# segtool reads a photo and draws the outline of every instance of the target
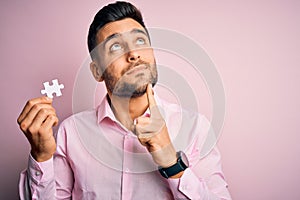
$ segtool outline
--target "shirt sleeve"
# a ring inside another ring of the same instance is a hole
[[[43,162],[39,162],[35,161],[33,157],[29,154],[28,165],[27,170],[23,171],[21,174],[19,185],[20,195],[20,199],[41,199],[41,197],[45,198],[46,199],[54,199],[55,189],[54,169],[53,166],[53,156],[52,158],[48,160]]]
[[[220,155],[216,147],[209,154],[198,162],[195,166],[191,166],[185,170],[181,178],[177,179],[168,179],[169,185],[175,199],[181,199],[214,200],[231,200],[231,197],[227,188],[227,183],[225,182],[223,173],[220,169]]]
[[[57,138],[57,149],[53,157],[47,161],[41,162],[37,162],[30,154],[29,156],[27,169],[22,172],[20,176],[19,187],[19,191],[20,199],[23,200],[34,199],[32,200],[41,199],[71,199],[73,184],[73,174],[65,155],[65,146],[63,145],[65,142],[65,134],[63,128],[59,128],[57,136],[60,138]]]
[[[231,200],[231,197],[227,187],[228,187],[224,175],[222,171],[221,160],[221,156],[217,148],[218,147],[213,147],[211,151],[205,156],[201,158],[200,153],[205,140],[208,136],[208,132],[210,125],[208,120],[204,116],[200,118],[196,127],[194,130],[198,135],[189,148],[185,152],[188,158],[189,162],[189,166],[184,172],[181,178],[177,179],[173,179],[169,178],[168,181],[171,190],[175,199],[217,200]]]

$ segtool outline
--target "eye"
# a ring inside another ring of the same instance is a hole
[[[136,44],[141,45],[145,44],[145,40],[142,38],[138,38],[136,42]]]
[[[121,45],[118,43],[114,43],[110,48],[110,50],[111,52],[120,50],[121,49],[122,49]]]

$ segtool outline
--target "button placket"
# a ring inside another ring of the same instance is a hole
[[[123,162],[123,170],[122,177],[123,175],[122,182],[122,199],[128,199],[131,195],[131,186],[132,188],[131,179],[131,170],[130,172],[132,161],[131,163],[131,158],[130,154],[132,153],[132,139],[128,134],[124,136],[124,141]]]

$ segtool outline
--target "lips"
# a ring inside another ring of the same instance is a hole
[[[148,67],[144,64],[140,64],[142,65],[139,65],[133,68],[126,72],[126,75],[129,75],[134,74],[147,68]]]

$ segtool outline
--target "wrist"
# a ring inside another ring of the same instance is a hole
[[[169,167],[173,165],[177,162],[177,157],[176,152],[172,144],[169,145],[159,150],[152,152],[151,153],[152,156],[154,161],[157,165],[166,168],[164,167]]]
[[[35,160],[38,162],[43,162],[48,160],[52,158],[53,154],[49,153],[44,153],[38,152],[31,150],[31,155],[34,159]]]
[[[182,171],[174,175],[169,177],[170,179],[174,179],[181,178],[184,173],[184,171]]]
[[[173,156],[168,159],[168,162],[166,162],[166,161],[161,163],[161,164],[158,165],[163,168],[167,168],[172,166],[177,163],[177,160],[176,151]]]

